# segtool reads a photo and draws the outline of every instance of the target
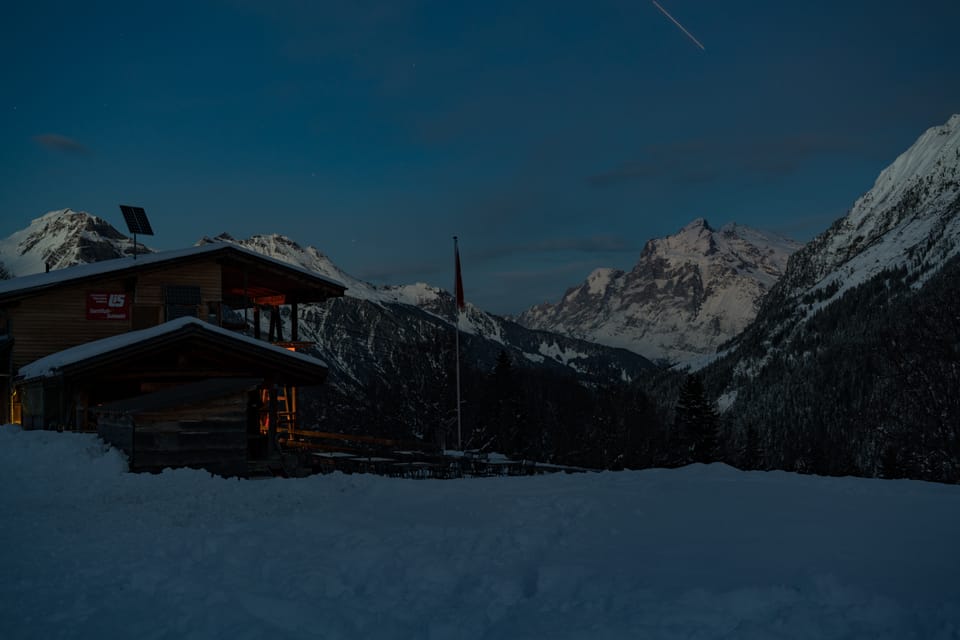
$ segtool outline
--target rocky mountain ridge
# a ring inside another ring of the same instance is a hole
[[[956,218],[957,196],[960,191],[960,114],[952,116],[944,125],[932,127],[880,174],[872,188],[855,202],[849,213],[816,239],[799,257],[784,292],[795,297],[801,293],[804,286],[826,288],[842,279],[843,285],[838,293],[864,282],[882,270],[904,266],[913,271],[928,272],[935,269],[958,251],[957,239],[960,235],[960,223]]]
[[[704,218],[698,218],[672,236],[648,240],[635,267],[628,272],[605,268],[594,270],[583,284],[569,289],[557,304],[545,303],[531,308],[518,316],[518,322],[528,327],[553,331],[604,344],[626,348],[651,358],[683,363],[714,352],[717,346],[741,332],[755,316],[762,298],[782,273],[789,256],[800,247],[800,243],[770,233],[731,223],[715,231]]]
[[[756,322],[744,338],[755,337],[761,333],[792,335],[802,323],[840,299],[848,292],[884,274],[898,271],[900,280],[909,279],[911,288],[918,289],[960,250],[960,119],[960,114],[952,116],[944,125],[932,127],[880,174],[873,187],[856,201],[848,213],[792,256],[783,276],[764,301]]]

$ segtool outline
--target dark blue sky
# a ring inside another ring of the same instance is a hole
[[[419,1],[196,0],[189,2],[36,2],[6,3],[0,30],[0,235],[5,236],[49,210],[68,207],[101,215],[123,230],[118,203],[144,205],[158,234],[147,243],[160,249],[188,246],[204,235],[281,233],[322,250],[349,273],[380,283],[426,282],[451,288],[453,233],[460,235],[467,299],[486,309],[507,314],[560,295],[598,266],[631,267],[646,239],[671,233],[701,215],[717,226],[731,220],[807,240],[841,215],[887,165],[923,131],[960,111],[960,3],[954,0],[793,2],[661,0],[661,4],[706,46],[702,52],[646,0],[433,2]]]

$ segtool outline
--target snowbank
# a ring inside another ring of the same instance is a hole
[[[960,631],[960,487],[917,482],[822,478],[781,473],[739,472],[720,464],[677,470],[442,481],[395,480],[373,476],[319,476],[298,480],[227,481],[199,471],[181,470],[153,476],[127,474],[122,456],[88,435],[27,432],[5,426],[0,429],[0,626],[4,638],[565,638],[955,638]]]

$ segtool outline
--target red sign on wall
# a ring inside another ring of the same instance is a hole
[[[87,307],[86,311],[88,320],[129,320],[129,297],[127,293],[94,292],[87,295]]]

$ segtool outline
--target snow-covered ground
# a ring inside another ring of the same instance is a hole
[[[122,456],[88,435],[29,432],[2,426],[0,442],[0,638],[754,638],[960,638],[960,487],[905,481],[824,478],[776,472],[740,472],[721,465],[650,471],[448,481],[420,481],[342,474],[294,480],[226,480],[188,469],[154,475],[128,475]]]

